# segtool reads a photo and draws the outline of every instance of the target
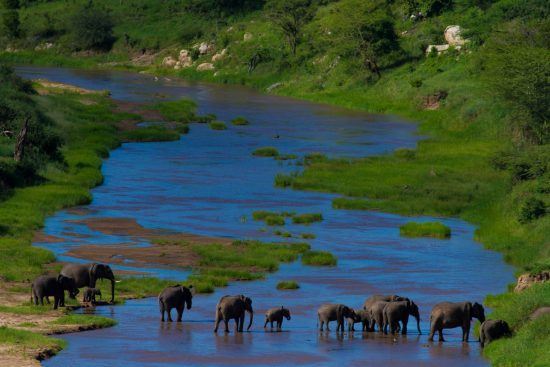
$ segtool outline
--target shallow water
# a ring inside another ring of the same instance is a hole
[[[473,240],[474,227],[457,219],[442,219],[453,230],[450,240],[400,238],[398,227],[411,219],[379,212],[337,210],[330,208],[335,195],[279,189],[273,186],[274,176],[280,172],[291,172],[300,168],[290,163],[250,155],[255,148],[268,145],[277,147],[281,153],[303,154],[315,151],[338,157],[356,157],[384,153],[400,147],[414,147],[418,139],[415,125],[391,116],[370,115],[286,98],[263,95],[247,88],[182,82],[123,72],[99,72],[44,68],[18,68],[19,74],[31,78],[40,77],[93,89],[109,89],[117,100],[149,101],[168,96],[173,99],[185,96],[197,100],[201,113],[216,113],[221,120],[228,121],[239,115],[247,117],[252,125],[240,127],[229,126],[228,131],[210,131],[206,125],[192,125],[190,134],[175,142],[126,144],[113,152],[103,167],[105,183],[93,191],[94,200],[85,213],[59,212],[46,222],[45,233],[63,238],[63,242],[35,244],[53,250],[61,260],[73,260],[64,255],[70,247],[85,244],[133,243],[146,246],[142,240],[126,236],[106,235],[70,220],[92,217],[112,217],[135,218],[142,226],[221,237],[281,240],[262,224],[251,219],[253,210],[283,210],[301,213],[322,212],[325,221],[307,226],[288,224],[282,229],[294,234],[313,233],[318,237],[309,241],[314,249],[330,250],[338,257],[338,266],[331,268],[304,267],[299,263],[286,264],[264,281],[237,282],[210,295],[196,295],[191,311],[185,311],[183,324],[160,324],[156,298],[131,301],[121,306],[96,308],[95,313],[116,318],[119,323],[115,328],[61,336],[70,343],[59,355],[42,363],[46,366],[82,365],[87,366],[125,366],[228,365],[246,363],[250,365],[356,365],[372,362],[388,365],[418,365],[475,366],[488,364],[481,356],[477,342],[460,343],[460,329],[447,331],[447,344],[427,343],[428,317],[431,306],[440,301],[482,301],[486,294],[501,292],[512,279],[512,269],[503,262],[499,254],[485,250]],[[394,293],[408,296],[418,303],[421,311],[423,336],[412,332],[406,337],[393,338],[372,333],[337,334],[316,332],[316,309],[323,302],[337,302],[360,308],[367,296],[374,293]],[[251,297],[256,311],[255,323],[251,333],[212,334],[214,305],[221,295],[242,293]],[[283,324],[284,332],[272,333],[263,331],[263,310],[281,305],[291,308],[293,318]],[[155,276],[181,280],[188,271],[175,269],[148,269]],[[279,280],[297,279],[301,287],[298,291],[277,291],[275,286]],[[117,269],[133,270],[132,264]],[[414,220],[431,220],[424,216]]]

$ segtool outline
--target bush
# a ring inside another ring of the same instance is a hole
[[[114,43],[115,39],[113,32],[113,28],[114,24],[110,16],[107,12],[92,5],[88,5],[79,9],[72,17],[71,22],[71,32],[73,36],[74,50],[90,50],[109,51]]]
[[[276,288],[280,290],[293,290],[298,289],[300,288],[299,284],[295,281],[282,281],[277,284]]]
[[[439,222],[428,222],[420,223],[414,222],[410,222],[400,227],[400,235],[408,237],[424,237],[445,238],[449,238],[451,235],[451,229],[447,226]]]
[[[266,224],[272,226],[276,226],[274,225],[280,226],[285,225],[285,221],[283,216],[279,215],[271,215],[264,218]]]
[[[520,223],[527,223],[537,219],[545,215],[546,213],[546,207],[543,201],[533,197],[526,200],[521,207],[518,219]]]
[[[212,121],[209,123],[210,129],[215,130],[226,130],[227,128],[226,124],[224,122],[220,121]]]
[[[239,125],[237,126],[248,125],[249,123],[249,122],[246,118],[242,117],[237,117],[233,119],[232,122],[233,125]]]
[[[302,258],[302,262],[304,265],[325,266],[334,266],[338,263],[336,257],[329,252],[323,251],[312,251],[310,250],[303,254]]]
[[[254,156],[265,157],[277,157],[279,154],[278,150],[274,147],[262,147],[257,149],[252,153]]]
[[[306,213],[308,214],[303,214],[292,216],[292,220],[294,224],[309,224],[314,222],[318,222],[323,220],[323,218],[322,214],[318,213]]]

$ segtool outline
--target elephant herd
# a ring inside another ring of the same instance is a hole
[[[329,324],[332,320],[337,322],[336,332],[343,332],[346,321],[349,331],[355,331],[355,323],[361,323],[363,332],[374,332],[377,327],[379,332],[395,334],[399,332],[407,334],[408,321],[411,316],[415,318],[418,333],[421,334],[419,309],[416,303],[406,297],[394,295],[375,295],[368,298],[361,309],[354,309],[342,304],[323,304],[317,311],[320,332],[325,329],[330,332]],[[49,296],[54,296],[54,309],[64,305],[64,292],[68,291],[70,297],[75,298],[80,288],[85,287],[83,302],[95,303],[97,296],[101,297],[101,291],[95,288],[97,279],[109,279],[111,283],[111,302],[114,302],[115,277],[110,267],[104,264],[90,263],[92,264],[65,264],[58,276],[41,276],[34,280],[31,287],[32,296],[30,300],[42,305],[44,297],[49,304]],[[512,334],[508,325],[504,320],[485,320],[484,308],[481,304],[468,302],[453,303],[443,302],[433,306],[430,316],[430,331],[428,340],[433,341],[435,333],[438,333],[439,341],[444,341],[442,329],[462,327],[462,341],[467,342],[469,335],[472,318],[476,318],[482,323],[480,327],[480,341],[482,346],[494,340]],[[229,321],[234,319],[236,332],[243,332],[246,312],[251,314],[247,330],[252,326],[254,313],[251,298],[242,295],[232,296],[222,296],[216,306],[214,332],[218,332],[219,324],[224,321],[224,332],[229,332]],[[184,309],[191,309],[194,290],[192,286],[175,285],[166,288],[159,294],[158,299],[162,322],[165,322],[165,313],[168,321],[172,321],[171,310],[176,309],[178,322],[182,321]],[[270,309],[265,313],[264,329],[269,323],[273,330],[274,322],[280,331],[284,319],[291,320],[290,310],[282,306]]]

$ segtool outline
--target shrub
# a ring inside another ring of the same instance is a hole
[[[252,153],[254,156],[265,157],[277,157],[279,154],[278,150],[274,147],[262,147],[257,149]]]
[[[520,223],[527,223],[537,219],[545,215],[546,213],[546,207],[543,201],[533,197],[526,200],[521,207],[518,219]]]
[[[110,51],[115,40],[113,33],[114,24],[110,16],[107,12],[92,5],[88,5],[79,9],[71,18],[71,31],[73,35],[74,48],[77,50],[93,50]]]
[[[213,130],[226,130],[227,128],[226,124],[224,122],[215,120],[217,121],[211,121],[209,124],[210,128]]]
[[[237,125],[241,126],[244,125],[248,125],[249,123],[249,122],[246,118],[242,117],[237,117],[233,119],[232,122],[233,125]]]
[[[400,227],[400,235],[408,237],[424,237],[445,238],[449,238],[451,235],[451,229],[447,226],[439,222],[425,222],[421,223],[415,222],[410,222]]]
[[[323,218],[322,214],[318,213],[305,213],[307,214],[303,214],[292,216],[292,220],[294,224],[309,224],[314,222],[318,222],[323,220]]]
[[[295,281],[282,281],[277,284],[276,288],[280,290],[293,290],[298,289],[300,288],[299,284]]]
[[[304,253],[302,257],[302,262],[304,265],[325,266],[334,266],[337,264],[337,260],[335,256],[329,252],[323,251],[311,251],[311,250]]]

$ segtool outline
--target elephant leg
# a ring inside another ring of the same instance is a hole
[[[402,322],[403,326],[401,331],[402,335],[406,335],[407,333],[408,317],[408,315],[407,315],[403,318]],[[399,322],[398,325],[396,326],[399,326]]]
[[[269,323],[269,319],[267,317],[264,324],[264,330],[266,328],[268,323]]]
[[[445,341],[443,337],[442,328],[440,328],[439,330],[438,328],[439,340],[439,341],[443,342]]]
[[[216,312],[215,327],[214,332],[217,332],[218,330],[219,324],[222,320],[220,316],[219,312]]]
[[[228,328],[229,323],[229,319],[225,317],[223,319],[225,327],[225,332],[228,333],[229,333],[229,326]]]
[[[329,331],[330,331],[329,324],[330,321],[328,319],[326,322],[326,330]]]
[[[324,321],[322,320],[320,320],[320,330],[322,333],[324,325]]]
[[[50,304],[50,301],[48,296],[46,296],[45,299],[46,299],[46,303],[49,304]]]
[[[243,332],[244,322],[245,318],[245,314],[243,312],[243,315],[237,319],[238,321],[238,330],[239,332]]]
[[[178,308],[177,309],[178,315],[177,322],[182,322],[182,318],[184,310],[184,306],[182,305]]]
[[[57,309],[59,305],[60,301],[58,296],[54,296],[54,309]]]
[[[44,304],[43,300],[43,296],[40,296],[39,298],[39,302],[42,307]]]
[[[283,321],[281,318],[281,320],[277,322],[277,327],[280,331],[282,329],[282,325]]]
[[[168,307],[166,311],[167,313],[167,318],[169,322],[172,322],[173,321],[171,317],[171,307]]]
[[[273,322],[274,324],[273,319],[270,323],[271,330],[272,328],[273,330]]]
[[[463,336],[462,341],[464,342],[468,342],[469,338],[470,325],[466,325],[462,327],[463,332]]]

